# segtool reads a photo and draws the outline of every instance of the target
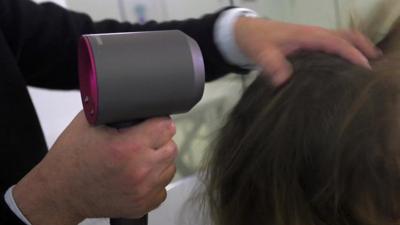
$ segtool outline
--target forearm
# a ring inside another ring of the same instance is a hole
[[[69,195],[66,192],[67,188],[63,188],[61,182],[59,188],[56,189],[58,180],[51,179],[51,174],[41,172],[40,165],[36,167],[15,186],[12,193],[15,203],[25,218],[33,225],[75,225],[84,219],[79,215],[77,211],[73,211],[74,207],[70,203]]]

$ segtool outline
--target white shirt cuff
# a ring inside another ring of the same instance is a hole
[[[214,40],[216,44],[218,49],[221,53],[226,61],[231,64],[239,66],[245,68],[255,68],[255,63],[250,60],[241,50],[237,44],[235,39],[234,28],[236,22],[241,16],[252,17],[256,17],[258,16],[256,12],[252,10],[244,8],[235,8],[224,11],[219,17],[214,27]]]
[[[8,189],[4,196],[4,199],[11,211],[22,221],[27,225],[32,225],[22,213],[18,207],[14,199],[13,194],[13,190],[14,186],[12,186],[12,187]]]

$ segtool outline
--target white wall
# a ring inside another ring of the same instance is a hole
[[[174,19],[182,19],[190,17],[198,17],[208,12],[212,12],[220,8],[229,4],[229,0],[194,0],[190,1],[188,0],[184,1],[180,0],[103,0],[100,8],[98,5],[99,0],[67,0],[68,6],[72,9],[89,13],[93,19],[98,20],[106,18],[114,18],[120,20],[127,20],[131,22],[137,22],[137,18],[136,14],[137,6],[141,5],[145,7],[146,15],[147,19],[154,19],[160,21]]]
[[[68,6],[68,8],[78,11],[88,13],[94,20],[98,20],[106,18],[112,18],[120,20],[121,18],[120,12],[118,6],[118,0],[66,0],[66,2]]]
[[[46,2],[50,2],[48,1],[54,2],[64,7],[66,7],[66,1],[64,0],[34,0],[34,1],[39,3]]]
[[[193,17],[197,18],[201,16],[206,13],[211,13],[230,4],[228,0],[211,0],[191,1],[185,0],[187,1],[177,0],[166,0],[167,10],[170,19],[183,19]]]

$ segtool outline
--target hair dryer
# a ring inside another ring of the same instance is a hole
[[[187,112],[201,99],[204,89],[204,63],[200,48],[196,42],[181,31],[173,30],[169,31],[160,31],[85,35],[81,37],[79,51],[79,77],[81,94],[83,106],[86,117],[90,124],[97,125],[104,124],[111,125],[128,123],[146,118]]]

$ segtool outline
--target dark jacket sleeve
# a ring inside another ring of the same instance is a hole
[[[191,19],[183,21],[175,21],[159,23],[152,21],[143,25],[127,23],[121,23],[114,20],[106,20],[99,22],[93,22],[87,15],[70,11],[51,3],[37,4],[29,0],[0,0],[0,25],[13,52],[18,61],[20,69],[29,85],[51,88],[64,89],[76,88],[78,84],[77,73],[77,45],[80,34],[97,33],[124,32],[178,29],[189,35],[198,42],[203,53],[206,67],[206,80],[212,80],[231,72],[245,72],[239,68],[226,63],[214,44],[213,37],[213,26],[221,11],[207,15],[199,19]]]

